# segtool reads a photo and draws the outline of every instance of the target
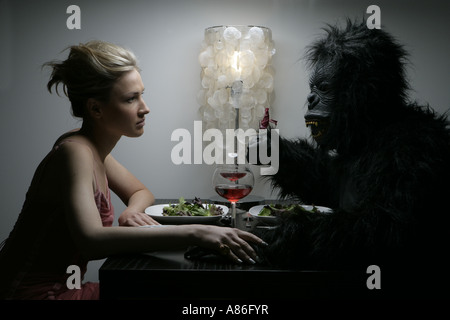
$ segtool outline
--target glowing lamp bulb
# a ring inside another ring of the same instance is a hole
[[[241,71],[239,57],[240,59],[240,53],[239,51],[235,51],[232,57],[231,66],[236,72],[240,73]]]

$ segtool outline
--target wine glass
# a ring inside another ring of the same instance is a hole
[[[254,182],[254,177],[252,172],[247,165],[235,164],[228,165],[221,165],[216,168],[213,175],[213,186],[218,194],[222,197],[228,200],[231,204],[232,227],[236,226],[236,202],[250,194],[253,188]]]

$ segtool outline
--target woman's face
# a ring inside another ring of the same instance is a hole
[[[137,137],[142,135],[144,131],[145,119],[145,115],[150,112],[142,97],[144,90],[144,86],[140,74],[137,70],[132,70],[122,75],[113,86],[111,92],[109,102],[104,103],[102,110],[102,124],[106,130],[113,134],[121,136],[122,135],[130,137]]]

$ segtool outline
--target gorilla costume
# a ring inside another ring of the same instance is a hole
[[[448,259],[450,200],[450,134],[446,117],[438,115],[429,107],[409,102],[407,95],[409,87],[405,72],[407,53],[392,36],[382,29],[368,29],[365,24],[347,20],[346,27],[328,26],[324,37],[313,43],[307,50],[306,59],[311,70],[310,93],[307,98],[306,124],[310,128],[313,141],[280,139],[280,168],[276,175],[270,177],[273,186],[279,189],[281,197],[293,197],[302,203],[333,208],[332,214],[310,213],[299,210],[282,217],[278,227],[260,234],[270,246],[266,248],[258,248],[260,257],[266,264],[299,269],[356,270],[365,274],[368,265],[378,265],[381,271],[382,290],[402,290],[407,293],[440,296],[440,290],[446,291]]]

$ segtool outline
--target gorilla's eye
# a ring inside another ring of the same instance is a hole
[[[317,89],[320,91],[325,92],[329,91],[330,86],[328,82],[322,82],[317,85]]]

